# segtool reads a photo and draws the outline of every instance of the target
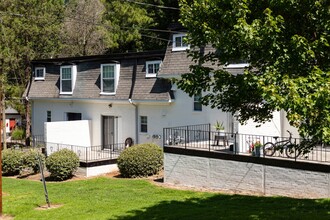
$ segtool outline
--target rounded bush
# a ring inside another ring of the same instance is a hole
[[[124,177],[144,177],[156,174],[162,169],[163,165],[163,152],[161,148],[157,145],[152,143],[143,144],[135,145],[131,147],[124,150],[120,155],[117,160],[117,164],[121,174]]]
[[[45,156],[37,149],[29,149],[28,151],[24,152],[23,159],[23,161],[24,167],[32,169],[34,173],[38,173],[40,171],[39,164],[39,157],[44,165],[45,160]]]
[[[79,157],[72,151],[67,149],[63,149],[61,150],[51,154],[47,159],[46,157],[46,167],[47,169],[50,173],[50,177],[55,180],[62,180],[69,179],[77,169],[79,165]]]
[[[18,175],[21,171],[23,168],[23,152],[20,150],[8,149],[6,149],[2,151],[2,171],[4,175],[12,176],[13,175]]]

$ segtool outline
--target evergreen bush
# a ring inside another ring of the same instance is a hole
[[[156,174],[162,169],[163,165],[163,152],[161,148],[157,145],[152,143],[147,143],[143,144],[135,145],[124,150],[120,155],[117,160],[117,164],[121,174],[124,177],[144,177]]]
[[[21,171],[23,168],[23,152],[20,150],[8,149],[6,149],[2,151],[2,169],[3,175],[13,176],[14,175],[18,175]]]
[[[67,149],[63,149],[61,150],[51,154],[47,159],[46,157],[46,167],[47,169],[50,173],[50,177],[55,180],[62,180],[69,179],[77,169],[79,165],[79,157],[72,151]]]
[[[29,149],[28,151],[24,152],[23,159],[23,161],[24,167],[32,169],[34,173],[38,173],[40,171],[39,164],[39,158],[40,158],[42,163],[46,162],[45,161],[45,156],[37,149]]]

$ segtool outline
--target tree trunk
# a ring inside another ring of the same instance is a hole
[[[26,142],[26,146],[30,146],[30,142],[31,132],[30,133],[31,127],[30,112],[30,105],[29,100],[26,99],[25,101],[26,117]]]

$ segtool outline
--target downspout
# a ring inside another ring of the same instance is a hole
[[[132,78],[132,82],[130,91],[128,101],[131,104],[135,107],[135,136],[136,138],[135,143],[138,144],[139,142],[139,133],[138,116],[139,112],[138,111],[138,105],[134,103],[133,103],[132,99],[135,85],[136,78],[137,66],[137,59],[135,59],[135,63],[133,69]]]
[[[135,108],[135,128],[136,144],[140,143],[139,142],[139,134],[138,129],[139,131],[138,122],[138,105],[134,103],[133,103],[132,99],[128,99],[129,103],[133,105]]]

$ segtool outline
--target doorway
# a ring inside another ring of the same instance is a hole
[[[114,149],[114,147],[117,142],[117,129],[118,117],[112,116],[102,116],[102,149]]]

